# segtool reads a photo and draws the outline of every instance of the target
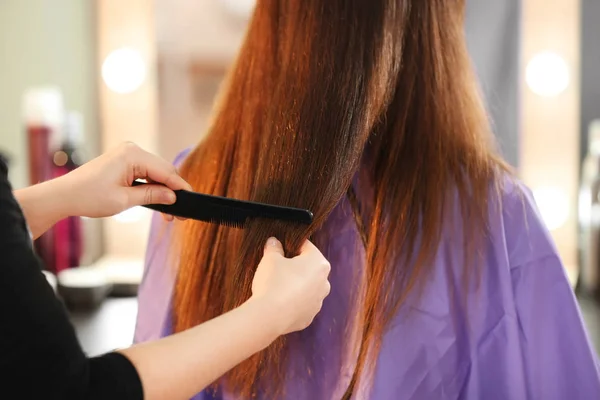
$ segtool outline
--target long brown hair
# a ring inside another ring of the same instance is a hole
[[[303,242],[317,232],[349,189],[366,150],[370,153],[368,174],[374,188],[368,213],[361,214],[360,207],[352,207],[365,249],[363,294],[357,302],[359,334],[357,340],[358,362],[345,398],[350,396],[378,350],[387,325],[409,293],[426,278],[439,243],[447,204],[456,197],[462,211],[465,244],[473,247],[485,228],[491,187],[502,164],[493,153],[489,126],[472,73],[463,35],[464,0],[259,0],[240,52],[228,78],[207,137],[189,154],[180,172],[199,192],[311,209],[315,217],[312,226],[297,226],[259,220],[243,231],[189,221],[177,224],[174,251],[179,258],[174,303],[174,331],[181,331],[215,317],[243,303],[251,294],[251,282],[268,236],[280,238],[288,255],[295,255]],[[283,390],[290,346],[300,344],[291,337],[279,341],[233,370],[219,384],[246,399],[262,393],[267,398],[278,398]],[[302,346],[308,346],[319,338],[306,334]],[[322,232],[318,245],[327,246],[327,232]],[[339,342],[344,342],[350,335],[340,335]]]

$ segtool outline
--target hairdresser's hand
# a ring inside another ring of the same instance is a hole
[[[175,195],[173,190],[184,189],[190,189],[190,185],[181,178],[172,164],[161,158],[143,150],[133,143],[125,143],[87,163],[61,178],[63,187],[70,188],[64,193],[65,199],[69,199],[72,215],[92,217],[104,217],[116,214],[134,206],[150,204],[171,204],[175,202]],[[164,185],[146,185],[139,187],[131,187],[132,182],[136,179],[144,179]]]
[[[269,239],[265,247],[264,254],[256,272],[252,286],[252,299],[262,299],[268,301],[275,311],[274,317],[278,324],[280,335],[304,329],[310,325],[316,315],[321,310],[323,300],[330,293],[330,285],[328,279],[330,268],[330,264],[321,253],[310,241],[306,241],[299,256],[289,259],[285,257],[281,243],[275,239]]]
[[[175,201],[173,190],[191,188],[178,174],[174,167],[166,161],[141,149],[132,143],[126,143],[113,150],[91,161],[65,176],[15,191],[15,196],[21,207],[34,238],[38,237],[57,222],[64,218],[71,216],[104,217],[113,215],[134,206],[156,203],[170,204]],[[146,185],[139,187],[131,187],[131,183],[138,178],[164,184],[162,185]]]

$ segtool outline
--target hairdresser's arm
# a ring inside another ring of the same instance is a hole
[[[14,194],[22,209],[34,238],[38,237],[60,220],[70,216],[104,217],[112,215],[134,206],[148,204],[172,204],[175,200],[173,190],[190,188],[188,184],[178,175],[174,167],[166,161],[141,149],[132,143],[124,143],[114,150],[104,154],[63,177],[15,191]],[[130,187],[134,179],[146,179],[166,185],[144,185],[144,187]]]
[[[139,373],[146,399],[188,399],[202,390],[230,369],[255,353],[267,347],[278,335],[276,317],[269,302],[264,300],[251,300],[230,312],[190,330],[157,341],[139,345],[123,350],[122,353],[131,360]]]
[[[330,289],[327,281],[328,265],[321,254],[312,246],[307,244],[301,255],[293,259],[284,258],[278,245],[269,247],[255,274],[252,299],[237,309],[210,322],[170,338],[93,358],[87,358],[80,347],[74,330],[63,307],[53,292],[41,271],[40,263],[33,253],[23,216],[7,181],[5,168],[0,161],[0,307],[0,316],[3,321],[0,331],[0,371],[3,392],[19,398],[102,399],[187,399],[234,365],[267,345],[279,334],[305,327],[320,308],[323,299]]]
[[[322,300],[329,292],[329,285],[326,281],[329,271],[329,265],[322,255],[310,242],[306,243],[300,256],[290,261],[289,265],[281,264],[284,259],[282,246],[275,240],[265,246],[265,254],[256,274],[253,286],[253,297],[237,309],[187,331],[152,343],[139,345],[122,351],[136,367],[139,372],[147,399],[187,399],[200,391],[237,364],[271,344],[278,336],[307,327],[321,306]],[[304,302],[311,305],[304,311],[301,318],[291,316],[290,312]]]

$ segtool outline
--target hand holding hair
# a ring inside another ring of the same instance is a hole
[[[309,326],[321,308],[324,298],[330,293],[330,285],[328,278],[331,267],[329,263],[317,248],[310,241],[306,241],[299,256],[289,259],[285,258],[283,248],[280,242],[274,238],[270,238],[266,244],[263,257],[257,269],[252,285],[252,299],[269,299],[279,317],[280,334],[285,334],[295,331],[302,330]]]
[[[306,241],[297,257],[285,259],[282,244],[272,237],[265,246],[264,254],[253,279],[251,298],[240,306],[218,317],[184,331],[154,342],[140,344],[120,351],[135,365],[141,379],[146,399],[187,399],[202,390],[240,362],[269,346],[279,336],[308,327],[321,308],[324,298],[329,294],[330,286],[328,279],[330,264],[313,244]]]

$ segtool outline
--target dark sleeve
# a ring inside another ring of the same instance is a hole
[[[140,379],[135,368],[126,357],[118,353],[111,353],[95,358],[87,358],[79,344],[73,327],[62,304],[56,297],[41,270],[41,263],[33,252],[25,220],[18,204],[12,194],[12,190],[7,178],[6,165],[0,161],[0,379],[3,394],[11,394],[10,398],[34,399],[38,398],[65,399],[143,399],[143,393]]]

